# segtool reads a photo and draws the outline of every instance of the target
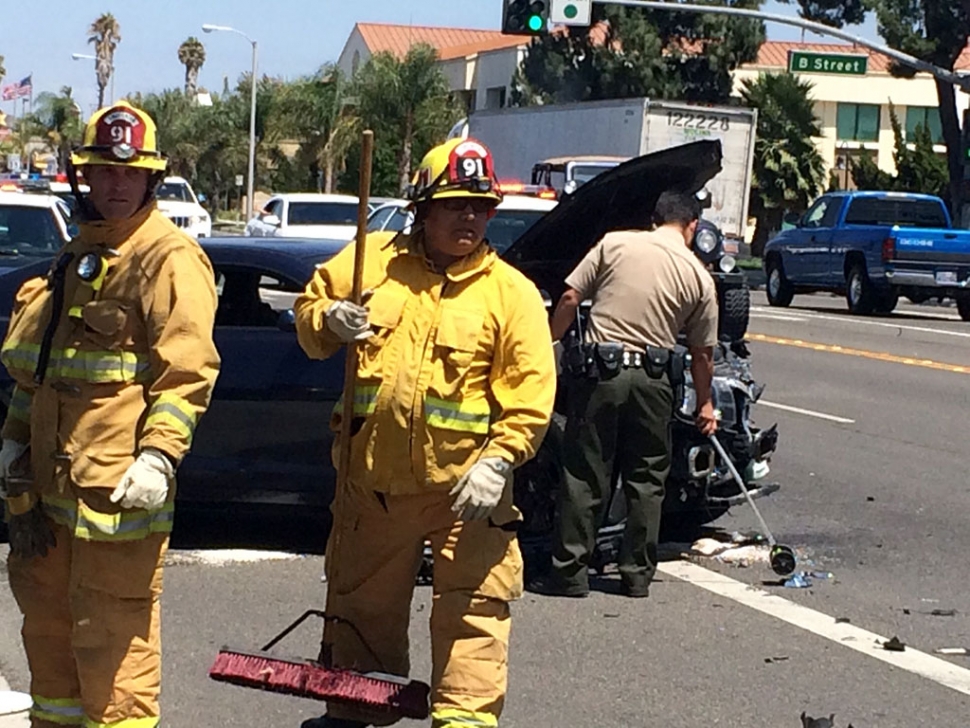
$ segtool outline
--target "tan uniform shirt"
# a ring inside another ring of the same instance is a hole
[[[717,344],[718,311],[714,279],[684,242],[683,236],[675,229],[660,228],[654,231],[617,231],[608,233],[586,256],[566,280],[566,284],[593,302],[584,338],[589,342],[620,342],[630,350],[642,350],[646,345],[673,349],[680,331],[685,331],[689,347],[708,347]]]

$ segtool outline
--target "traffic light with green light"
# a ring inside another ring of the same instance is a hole
[[[504,0],[502,24],[502,33],[508,35],[519,35],[534,36],[546,34],[549,20],[549,0]]]

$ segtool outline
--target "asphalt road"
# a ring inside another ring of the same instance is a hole
[[[509,699],[502,725],[535,728],[567,726],[798,727],[802,710],[816,717],[836,713],[836,726],[893,728],[966,726],[970,697],[970,657],[928,657],[938,647],[970,647],[970,601],[965,554],[970,553],[970,482],[962,434],[970,404],[970,324],[959,321],[951,309],[903,306],[892,317],[849,318],[841,300],[825,296],[797,297],[791,309],[771,309],[757,293],[750,331],[755,375],[768,386],[755,414],[760,424],[779,423],[781,439],[771,473],[784,487],[761,504],[776,537],[796,548],[806,568],[834,573],[805,590],[782,588],[769,570],[671,560],[648,600],[628,600],[614,594],[611,577],[588,600],[559,600],[529,595],[515,606]],[[319,704],[210,683],[205,672],[222,643],[254,647],[308,607],[323,604],[322,556],[232,554],[175,548],[166,573],[164,695],[165,725],[205,728],[243,723],[249,726],[296,726],[319,709]],[[320,551],[312,524],[221,524],[218,536],[204,519],[181,517],[178,546],[237,540],[307,552]],[[26,670],[18,642],[16,609],[5,586],[0,583],[0,672],[15,689],[26,689]],[[429,590],[419,586],[412,607],[413,675],[428,676]],[[757,523],[748,508],[737,508],[716,524],[727,531],[751,528]],[[296,635],[289,651],[312,656],[318,634],[311,628]],[[885,652],[875,636],[897,637],[909,647],[902,653]]]

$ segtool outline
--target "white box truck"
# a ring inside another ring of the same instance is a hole
[[[707,185],[713,201],[703,216],[719,226],[724,234],[738,241],[745,239],[757,121],[757,110],[740,107],[700,106],[677,102],[636,98],[556,105],[476,111],[453,134],[463,134],[480,140],[490,148],[494,156],[496,172],[500,180],[549,185],[568,192],[597,174],[630,158],[701,139],[721,139],[724,169]]]

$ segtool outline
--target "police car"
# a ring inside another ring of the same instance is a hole
[[[23,191],[0,191],[0,271],[13,267],[37,258],[49,258],[70,239],[67,224],[70,212],[65,202],[56,195],[27,193]]]

